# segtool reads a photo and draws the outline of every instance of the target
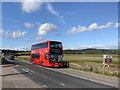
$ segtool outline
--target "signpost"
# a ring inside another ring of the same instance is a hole
[[[111,65],[112,63],[112,55],[103,55],[103,64],[106,65]]]
[[[105,70],[105,66],[108,65],[108,68],[110,64],[111,66],[112,62],[112,55],[103,55],[103,65],[104,63],[103,68],[103,74]]]

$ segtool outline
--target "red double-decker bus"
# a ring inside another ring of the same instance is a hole
[[[31,63],[40,65],[50,67],[52,66],[59,67],[59,66],[62,67],[63,61],[62,63],[63,55],[63,47],[61,42],[55,41],[46,41],[44,42],[32,45],[31,49],[30,60]]]

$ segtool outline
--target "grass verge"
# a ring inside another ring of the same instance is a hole
[[[89,72],[97,74],[105,75],[109,76],[113,76],[119,78],[120,78],[120,74],[118,73],[110,73],[104,72],[104,73],[98,70],[93,70],[85,68],[84,69],[80,68],[76,68],[71,66],[69,68],[77,70]]]

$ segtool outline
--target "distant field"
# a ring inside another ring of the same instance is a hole
[[[30,60],[30,56],[29,55],[25,55],[25,57],[23,54],[22,56],[18,56],[16,57],[22,59],[26,60]]]
[[[98,66],[98,64],[102,65],[103,61],[103,55],[97,55],[93,54],[95,55],[89,54],[85,55],[87,54],[82,55],[76,54],[70,54],[68,55],[64,55],[63,60],[65,61],[77,63],[84,64],[88,64],[92,65],[97,64]],[[118,56],[113,56],[113,64],[118,64]]]
[[[71,62],[70,67],[70,68],[77,69],[77,70],[81,70],[91,72],[102,74],[111,76],[115,76],[120,77],[118,73],[119,73],[118,70],[118,56],[116,55],[112,55],[113,57],[113,64],[109,66],[111,67],[105,67],[105,69],[103,69],[103,55],[88,54],[83,54],[85,55],[81,54],[66,54],[68,55],[64,55],[63,59],[64,61],[68,61],[70,64]]]

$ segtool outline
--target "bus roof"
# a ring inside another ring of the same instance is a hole
[[[32,46],[44,43],[49,42],[59,42],[57,41],[45,41],[40,43],[34,44]]]

